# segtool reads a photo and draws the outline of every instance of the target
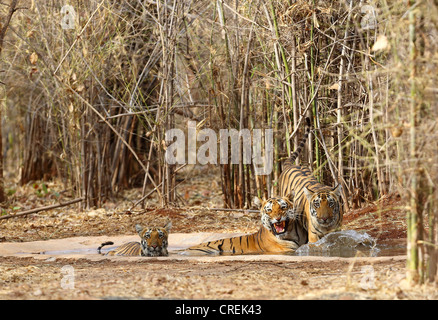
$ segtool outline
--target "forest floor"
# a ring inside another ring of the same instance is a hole
[[[332,257],[261,256],[190,258],[176,258],[172,257],[146,258],[109,257],[100,255],[78,256],[46,256],[34,257],[2,254],[2,244],[61,239],[72,237],[112,237],[135,234],[134,225],[163,225],[170,219],[173,224],[172,233],[212,232],[217,233],[248,233],[256,231],[259,226],[259,214],[247,211],[215,211],[206,208],[220,208],[222,204],[220,183],[211,172],[201,170],[196,180],[186,180],[179,186],[181,207],[169,209],[157,209],[153,198],[147,200],[147,209],[136,208],[128,210],[140,198],[141,189],[131,190],[120,194],[115,202],[107,202],[102,209],[78,210],[78,206],[64,207],[22,217],[0,220],[0,299],[106,299],[119,298],[142,299],[438,299],[438,293],[434,284],[412,287],[408,286],[405,279],[405,256],[340,258]],[[381,199],[377,202],[364,204],[362,208],[345,213],[343,230],[349,229],[365,231],[380,243],[392,242],[403,243],[406,236],[405,214],[401,207],[399,197],[393,196]],[[68,200],[59,183],[39,183],[10,189],[9,206],[4,212],[20,211]],[[72,288],[68,286],[66,267],[74,269],[74,284]]]

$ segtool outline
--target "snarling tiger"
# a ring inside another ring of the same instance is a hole
[[[271,198],[261,201],[261,217],[262,225],[256,233],[236,237],[221,239],[215,241],[205,242],[187,249],[182,252],[182,254],[194,255],[211,254],[248,254],[271,253],[288,253],[293,252],[301,245],[307,243],[307,234],[296,218],[292,201],[293,195],[280,198]]]
[[[315,242],[327,234],[340,228],[343,218],[343,207],[341,201],[341,193],[342,187],[340,183],[335,188],[321,184],[312,176],[311,171],[307,168],[295,165],[293,164],[304,146],[310,132],[310,119],[306,117],[307,125],[306,132],[297,149],[283,164],[283,170],[279,178],[280,195],[290,194],[293,190],[295,194],[294,200],[295,213],[303,219],[302,223],[307,230],[309,242]]]
[[[135,228],[141,238],[141,242],[129,242],[124,244],[113,250],[108,252],[107,255],[128,256],[146,256],[150,257],[163,256],[168,256],[168,237],[172,224],[170,221],[163,227],[146,227],[144,228],[140,225],[136,223]],[[100,254],[103,246],[113,244],[112,242],[105,242],[97,249]]]

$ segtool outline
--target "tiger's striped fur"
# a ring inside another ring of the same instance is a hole
[[[126,243],[115,249],[107,253],[107,255],[130,256],[146,256],[150,257],[163,256],[168,256],[167,246],[168,248],[168,236],[172,223],[168,222],[164,227],[147,227],[143,228],[138,223],[135,227],[141,239],[141,242],[130,242]],[[111,242],[107,242],[102,244],[98,249],[99,254],[102,247],[109,244],[113,244]]]
[[[293,252],[301,245],[307,243],[307,234],[299,223],[295,218],[293,204],[289,197],[279,198],[272,198],[262,201],[261,214],[262,225],[258,231],[252,234],[206,242],[189,248],[182,252],[182,254],[196,255],[203,254],[247,254],[270,253],[286,253]]]
[[[321,184],[312,176],[311,171],[307,168],[295,165],[293,164],[304,146],[310,132],[310,119],[307,117],[307,127],[305,135],[300,142],[299,146],[289,159],[284,162],[283,170],[279,178],[280,195],[290,194],[291,190],[295,192],[294,202],[295,208],[295,213],[301,217],[302,223],[307,230],[309,242],[315,242],[327,234],[340,228],[343,218],[343,209],[341,201],[341,193],[342,187],[340,183],[335,188]]]

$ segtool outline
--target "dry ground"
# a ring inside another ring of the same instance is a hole
[[[145,259],[130,261],[107,260],[93,261],[86,259],[52,259],[41,261],[30,258],[21,258],[1,257],[0,262],[0,299],[99,299],[103,298],[162,299],[419,299],[437,299],[438,294],[433,287],[408,288],[403,282],[405,263],[403,259],[385,259],[357,260],[349,259],[284,262],[274,261],[224,261],[210,262]],[[68,274],[62,270],[66,265],[74,268],[74,284],[62,279]]]

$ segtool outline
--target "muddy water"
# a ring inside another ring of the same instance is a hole
[[[344,230],[342,231],[334,232],[327,235],[325,237],[314,243],[309,243],[300,247],[294,254],[300,256],[315,256],[338,257],[346,257],[363,256],[367,257],[388,256],[404,255],[406,251],[406,245],[405,241],[394,241],[396,240],[378,242],[368,234],[365,232],[358,232],[354,230]]]
[[[395,256],[406,254],[406,241],[402,239],[400,240],[387,240],[377,241],[365,232],[359,232],[352,230],[344,230],[337,232],[333,232],[315,243],[307,244],[302,246],[292,255],[301,256],[347,257],[353,257],[357,256],[368,257]],[[179,234],[176,239],[169,238],[169,256],[180,256],[180,250],[203,241],[199,238],[219,238],[225,236],[222,234]],[[66,250],[62,250],[62,246],[58,248],[51,248],[47,250],[32,251],[43,255],[89,255],[98,255],[97,246],[93,247],[81,248],[70,247]],[[102,254],[114,249],[122,243],[117,243],[117,245],[106,246],[101,250]],[[19,254],[32,253],[25,250],[20,250]],[[175,240],[173,246],[171,240]]]

